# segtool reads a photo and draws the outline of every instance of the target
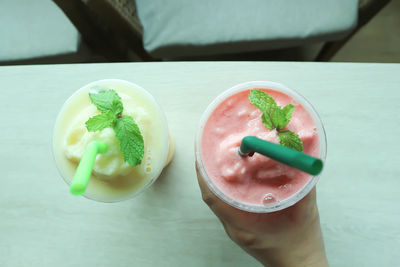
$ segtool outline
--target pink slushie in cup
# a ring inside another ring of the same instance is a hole
[[[320,176],[314,176],[275,161],[267,157],[257,153],[250,157],[241,157],[238,152],[242,139],[246,136],[254,136],[273,143],[279,143],[276,129],[272,130],[266,128],[261,119],[262,113],[256,106],[252,105],[249,99],[250,90],[256,89],[264,91],[276,101],[277,105],[283,107],[288,104],[292,104],[295,108],[291,118],[285,129],[297,133],[303,143],[304,153],[325,161],[326,155],[326,137],[322,122],[314,108],[305,98],[295,91],[281,84],[265,81],[255,81],[237,85],[219,95],[207,108],[201,117],[200,124],[196,138],[196,160],[200,173],[212,192],[225,202],[239,209],[251,212],[261,213],[278,211],[293,205],[305,196],[317,182]]]

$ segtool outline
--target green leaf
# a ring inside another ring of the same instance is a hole
[[[278,133],[279,140],[279,144],[301,152],[303,151],[303,144],[299,136],[295,133],[289,130],[285,130]]]
[[[271,130],[277,129],[278,133],[279,140],[279,144],[299,151],[303,151],[303,144],[301,140],[297,134],[289,130],[280,131],[290,122],[293,112],[295,108],[292,104],[289,104],[282,108],[283,107],[278,106],[274,99],[265,92],[260,90],[251,90],[249,95],[249,99],[251,103],[261,110],[263,114],[261,119],[265,127]]]
[[[123,106],[121,101],[120,100],[116,100],[112,102],[111,111],[112,111],[114,115],[118,115],[122,113],[123,109]]]
[[[267,112],[268,114],[271,110],[275,110],[277,105],[274,99],[267,94],[266,92],[259,90],[251,90],[249,96],[250,102],[258,108],[264,113]]]
[[[275,127],[273,123],[271,118],[267,115],[265,114],[267,113],[263,113],[262,118],[262,122],[266,128],[270,129],[271,130],[275,129]]]
[[[284,111],[287,121],[289,122],[292,116],[292,114],[295,108],[292,104],[289,104],[285,106],[282,110]],[[286,123],[285,127],[287,125]]]
[[[120,119],[119,117],[113,127],[114,131],[115,131],[116,137],[120,144],[120,149],[124,157],[124,159],[130,166],[134,167],[140,164],[143,158],[144,154],[144,141],[139,128],[133,118],[129,116],[122,116]]]
[[[102,130],[105,128],[110,127],[113,125],[114,121],[116,118],[112,111],[108,111],[108,112],[100,114],[90,118],[85,124],[86,124],[86,128],[87,128],[89,132],[93,132]]]
[[[144,142],[139,128],[132,117],[126,116],[122,116],[123,106],[121,99],[115,91],[111,89],[112,90],[103,90],[88,94],[92,102],[102,114],[90,118],[86,123],[87,131],[98,131],[111,126],[114,130],[116,137],[120,144],[120,149],[124,157],[124,160],[130,165],[134,167],[140,164],[144,155]]]
[[[268,129],[272,130],[276,128],[273,119],[274,114],[278,107],[274,99],[265,92],[260,90],[251,90],[249,95],[249,99],[251,103],[261,110],[263,113],[262,119],[263,123]]]
[[[272,121],[275,126],[276,127],[278,131],[282,128],[284,128],[281,126],[285,123],[286,119],[285,113],[283,111],[278,105],[277,108],[273,114],[272,117]]]
[[[287,104],[283,109],[279,106],[277,106],[277,108],[273,115],[273,123],[276,127],[278,131],[284,128],[290,121],[292,114],[294,110],[294,106],[291,104]]]
[[[111,111],[116,115],[117,115],[121,113],[123,109],[123,105],[122,104],[121,99],[117,93],[113,90],[108,90],[106,91],[101,91],[93,93],[89,93],[89,96],[92,102],[97,108],[97,109],[103,113],[108,112],[106,111]]]

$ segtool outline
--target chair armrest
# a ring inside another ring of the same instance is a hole
[[[110,61],[130,61],[131,59],[140,60],[152,60],[145,51],[142,44],[142,28],[136,12],[135,0],[53,0],[64,12],[79,31],[84,39],[92,50],[102,55]]]

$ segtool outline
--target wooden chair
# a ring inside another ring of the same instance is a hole
[[[111,62],[122,61],[151,61],[158,60],[151,57],[145,50],[142,43],[143,30],[138,17],[134,0],[53,0],[63,11],[80,32],[83,39],[94,52],[101,55]],[[318,61],[329,61],[340,49],[357,31],[371,20],[390,0],[360,0],[359,5],[359,17],[357,26],[351,34],[343,40],[325,43],[315,60]]]

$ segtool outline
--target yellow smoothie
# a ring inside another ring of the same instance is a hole
[[[93,173],[84,196],[97,201],[110,202],[120,201],[132,197],[152,184],[159,176],[164,167],[169,163],[173,154],[173,145],[170,138],[166,117],[152,96],[142,88],[129,82],[121,80],[110,79],[93,82],[83,87],[76,92],[66,101],[59,114],[55,125],[53,139],[53,150],[57,166],[65,181],[70,184],[87,144],[92,141],[100,141],[107,144],[108,148],[106,153],[97,155],[93,169]],[[89,92],[93,93],[98,91],[114,89],[120,97],[123,105],[123,115],[131,116],[138,125],[144,140],[144,156],[140,165],[133,167],[126,163],[121,152],[119,143],[112,128],[108,128],[95,132],[88,132],[85,123],[88,119],[100,113],[92,103],[89,97]]]

